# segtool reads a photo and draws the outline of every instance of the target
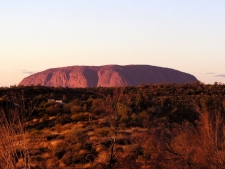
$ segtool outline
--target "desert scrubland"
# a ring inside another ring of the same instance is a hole
[[[9,169],[17,168],[34,169],[68,169],[76,168],[80,169],[97,168],[121,169],[178,168],[211,168],[225,168],[225,127],[224,123],[225,109],[225,85],[216,83],[213,85],[207,85],[197,82],[189,84],[156,84],[142,85],[138,87],[117,87],[106,88],[102,87],[92,88],[66,88],[56,87],[30,86],[26,87],[22,86],[7,88],[0,88],[0,106],[1,110],[0,127],[0,168]]]

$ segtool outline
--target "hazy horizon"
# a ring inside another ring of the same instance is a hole
[[[199,80],[207,84],[212,84],[215,82],[220,82],[225,83],[225,71],[223,62],[225,57],[225,50],[224,46],[225,42],[225,10],[224,12],[225,1],[220,0],[216,1],[202,1],[186,0],[182,1],[174,0],[170,1],[162,0],[158,1],[154,0],[151,1],[145,0],[140,1],[128,0],[121,1],[117,0],[102,1],[98,0],[90,1],[67,0],[63,1],[55,0],[41,1],[30,1],[26,0],[22,1],[9,0],[1,2],[0,11],[0,20],[1,24],[0,33],[0,55],[1,59],[0,72],[1,81],[0,86],[8,86],[18,84],[25,76],[51,68],[79,65],[96,66],[112,64],[123,65],[135,64],[148,65],[171,68],[194,75]]]

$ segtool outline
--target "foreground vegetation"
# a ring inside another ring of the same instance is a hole
[[[117,169],[128,168],[132,169],[143,168],[141,169],[156,168],[205,168],[225,168],[225,127],[224,123],[225,107],[225,85],[220,84],[210,85],[206,85],[198,83],[179,85],[169,84],[145,85],[138,87],[108,88],[93,88],[79,89],[44,87],[40,86],[0,88],[0,103],[1,107],[0,132],[0,168],[10,169],[15,168],[55,169],[68,168],[94,168],[98,169],[103,168]],[[62,104],[56,102],[53,100],[63,100]]]

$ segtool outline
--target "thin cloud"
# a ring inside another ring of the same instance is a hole
[[[216,75],[216,77],[221,77],[225,78],[225,74],[218,74],[220,75]]]
[[[29,74],[30,75],[35,73],[37,72],[26,70],[22,70],[22,73],[25,74]]]
[[[205,73],[208,74],[216,74],[213,72],[207,72],[209,73]]]

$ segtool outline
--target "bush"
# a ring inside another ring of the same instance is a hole
[[[74,163],[76,164],[81,163],[85,163],[86,161],[86,154],[74,154],[72,157],[73,164]]]
[[[56,116],[59,111],[60,113],[59,107],[55,105],[51,105],[53,106],[48,106],[50,107],[46,108],[46,112],[50,115],[54,116],[55,114]]]
[[[64,155],[66,152],[67,151],[63,148],[60,147],[53,152],[55,156],[59,159],[61,159]]]
[[[64,154],[62,158],[62,162],[66,165],[68,166],[72,164],[73,164],[73,153],[72,152],[68,152]]]
[[[58,134],[51,134],[46,136],[47,141],[55,139],[60,135]]]
[[[110,133],[110,129],[105,127],[106,128],[99,128],[95,130],[95,133],[100,136],[103,137],[105,137],[109,135]]]
[[[78,121],[87,121],[88,120],[88,116],[83,113],[78,113],[80,114],[73,114],[71,118],[73,119],[71,120]]]
[[[83,145],[83,149],[86,150],[91,151],[92,149],[92,143],[85,142]]]
[[[81,107],[80,106],[76,106],[76,105],[72,107],[71,110],[72,113],[77,113],[81,111]]]
[[[131,141],[127,138],[117,138],[116,143],[120,145],[127,145],[131,144]]]
[[[57,125],[62,124],[60,125],[66,124],[71,122],[72,120],[69,115],[62,115],[64,116],[57,117],[56,121],[55,119],[55,124]]]
[[[85,154],[76,154],[71,152],[67,152],[67,154],[66,152],[62,158],[62,162],[68,166],[74,164],[85,163],[86,161],[86,158],[87,154],[83,153]],[[86,162],[93,161],[95,159],[91,158]]]
[[[71,134],[72,139],[73,139],[77,141],[82,142],[86,139],[88,135],[87,136],[86,130],[82,129],[76,129],[72,131]]]

